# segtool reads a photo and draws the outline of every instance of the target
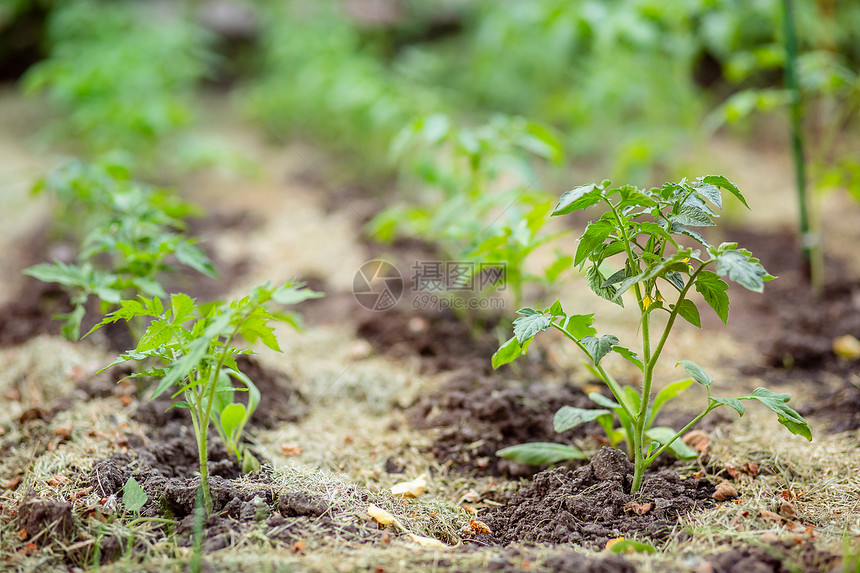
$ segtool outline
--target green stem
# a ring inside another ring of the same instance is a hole
[[[633,417],[632,410],[626,401],[626,398],[618,382],[612,377],[598,364],[594,363],[595,368],[609,388],[613,395],[621,406],[625,413],[632,419]],[[551,326],[559,331],[565,336],[575,343],[589,358],[593,359],[588,351],[581,342],[559,325],[551,322]]]
[[[785,75],[786,86],[790,96],[791,142],[795,173],[799,218],[799,231],[803,264],[803,269],[814,290],[820,290],[820,278],[812,271],[813,251],[818,249],[818,238],[810,229],[806,181],[801,101],[800,90],[796,72],[797,46],[793,0],[783,0],[785,47],[786,56]]]
[[[696,424],[713,409],[719,406],[710,405],[698,415],[682,429],[678,432],[668,441],[658,449],[645,460],[646,467],[652,463],[664,451],[671,446],[673,442],[684,434]]]

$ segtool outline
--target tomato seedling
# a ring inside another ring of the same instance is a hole
[[[208,428],[213,421],[224,444],[247,472],[259,468],[259,463],[242,444],[242,432],[260,400],[260,393],[252,381],[238,369],[235,358],[239,354],[248,354],[252,351],[234,346],[239,337],[252,344],[258,340],[273,350],[281,351],[270,321],[282,319],[297,327],[297,318],[292,315],[271,313],[266,306],[269,301],[281,304],[293,304],[322,295],[297,284],[288,283],[278,287],[267,283],[253,289],[249,296],[227,303],[210,303],[199,305],[186,294],[178,293],[170,296],[169,306],[165,307],[160,299],[140,296],[135,300],[122,300],[118,310],[111,313],[90,331],[120,320],[142,319],[151,321],[134,350],[122,354],[103,370],[131,360],[142,361],[153,358],[161,364],[134,374],[129,377],[148,377],[159,380],[151,399],[156,398],[172,388],[179,387],[172,395],[174,399],[183,397],[170,407],[186,408],[190,411],[198,448],[202,491],[207,512],[211,512],[212,506],[207,459]],[[236,390],[249,392],[248,406],[233,401]],[[245,387],[238,389],[233,387],[233,379]]]
[[[105,161],[90,164],[75,160],[59,167],[36,185],[33,191],[52,190],[58,204],[58,212],[79,214],[78,229],[68,229],[69,234],[82,236],[76,263],[56,262],[39,264],[25,269],[24,273],[43,281],[60,283],[69,293],[74,310],[54,317],[63,320],[62,333],[68,339],[78,339],[86,303],[90,295],[94,295],[102,302],[102,312],[118,304],[122,299],[139,293],[152,297],[166,298],[167,294],[159,279],[161,272],[172,270],[171,259],[211,277],[218,277],[215,268],[193,238],[186,237],[184,218],[195,213],[195,207],[170,193],[132,180],[127,170],[121,164]],[[128,324],[135,339],[139,337],[137,322]]]
[[[632,291],[639,316],[640,354],[620,344],[620,340],[612,334],[599,335],[593,326],[594,314],[567,314],[559,301],[542,310],[523,308],[514,322],[514,335],[492,356],[494,369],[523,355],[537,334],[551,328],[560,332],[586,355],[592,373],[606,384],[615,400],[594,393],[589,396],[605,410],[560,409],[554,420],[555,429],[560,432],[594,419],[603,426],[613,445],[625,440],[634,460],[635,469],[632,492],[639,490],[645,469],[668,448],[685,455],[677,440],[711,411],[725,405],[744,415],[743,400],[756,400],[777,414],[778,421],[792,433],[811,439],[811,431],[805,420],[787,404],[791,396],[761,388],[738,398],[720,398],[711,396],[712,377],[692,361],[678,361],[691,378],[668,385],[654,395],[654,373],[671,331],[679,317],[701,328],[699,309],[690,296],[694,288],[725,324],[729,309],[726,278],[754,292],[763,292],[764,282],[774,279],[751,253],[732,242],[713,246],[694,227],[714,226],[717,214],[712,207],[722,209],[722,189],[727,191],[748,207],[745,199],[737,187],[723,176],[707,176],[692,182],[669,183],[660,188],[642,189],[631,186],[611,188],[609,181],[578,187],[564,194],[551,215],[564,215],[602,204],[608,208],[598,220],[590,222],[579,239],[573,263],[585,272],[587,283],[596,295],[623,306],[622,295]],[[705,387],[708,401],[703,410],[679,431],[651,425],[662,406],[695,382]],[[523,445],[500,452],[514,459],[545,463],[584,457],[584,452],[572,446],[542,443]],[[600,362],[612,352],[633,364],[642,374],[640,388],[622,387]],[[652,338],[658,312],[666,315],[658,338]],[[619,418],[622,430],[613,429],[611,414]],[[683,245],[680,241],[694,242],[696,248]],[[620,257],[620,268],[610,266]]]

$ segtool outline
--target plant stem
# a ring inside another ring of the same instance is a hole
[[[597,371],[627,415],[632,419],[633,415],[632,410],[626,401],[626,398],[618,382],[605,371],[600,365],[595,363],[594,366]],[[590,359],[591,357],[584,345],[563,328],[555,323],[551,323],[551,326],[575,343]]]
[[[665,443],[645,460],[646,466],[651,464],[654,460],[676,440],[690,429],[696,424],[716,406],[710,405],[698,415],[690,422],[673,436],[670,440]]]
[[[799,216],[799,233],[801,244],[801,254],[804,273],[815,291],[821,288],[821,278],[813,267],[814,251],[820,249],[817,235],[810,229],[804,153],[804,139],[802,123],[801,97],[796,72],[797,46],[793,0],[783,0],[783,12],[786,60],[785,69],[785,83],[790,96],[790,108],[792,152],[795,169],[796,186]]]

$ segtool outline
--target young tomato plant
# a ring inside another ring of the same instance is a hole
[[[559,270],[570,266],[570,259],[564,256],[560,265],[551,263],[539,274],[526,270],[525,260],[538,248],[557,238],[561,233],[548,232],[546,226],[553,199],[546,192],[531,188],[539,178],[534,168],[536,161],[560,162],[563,148],[553,133],[539,124],[515,117],[497,116],[487,123],[475,128],[462,127],[445,115],[434,114],[417,119],[404,128],[392,144],[392,153],[402,166],[401,177],[405,185],[421,189],[411,205],[395,205],[376,216],[368,225],[370,233],[380,240],[388,241],[398,236],[416,237],[438,246],[444,255],[453,261],[472,261],[506,268],[505,285],[510,291],[517,307],[522,303],[526,283],[549,283],[557,277]]]
[[[608,333],[598,337],[593,314],[567,314],[558,301],[542,311],[523,307],[514,323],[514,335],[492,356],[495,369],[525,353],[535,335],[552,327],[566,337],[584,353],[595,376],[607,385],[615,400],[593,393],[590,398],[606,409],[588,410],[563,407],[554,418],[555,430],[562,432],[584,422],[596,420],[604,427],[613,445],[625,440],[636,465],[632,491],[639,490],[645,469],[663,452],[670,449],[683,456],[686,452],[677,440],[712,410],[725,405],[744,415],[743,400],[756,400],[777,414],[778,421],[792,433],[811,439],[811,431],[805,420],[787,404],[791,396],[760,388],[737,398],[712,397],[710,385],[715,380],[696,364],[687,360],[678,362],[691,378],[667,385],[655,395],[654,373],[671,331],[679,317],[701,328],[699,309],[690,296],[694,288],[725,324],[730,306],[725,277],[752,291],[761,293],[765,282],[773,279],[751,253],[732,242],[714,246],[691,227],[713,226],[716,213],[712,207],[722,208],[722,188],[748,206],[738,187],[722,176],[706,176],[693,182],[683,181],[648,190],[627,186],[611,189],[608,182],[578,187],[564,194],[552,214],[562,215],[600,205],[608,208],[598,220],[590,222],[580,238],[573,263],[585,271],[587,282],[596,295],[623,306],[622,295],[632,291],[639,317],[640,354],[622,345],[617,337]],[[690,386],[695,381],[707,390],[707,405],[680,431],[651,426],[660,407]],[[559,460],[585,457],[578,448],[556,444],[523,445],[503,453],[521,459]],[[640,389],[622,386],[605,369],[601,359],[613,352],[634,365],[642,374]],[[612,412],[620,419],[622,430],[614,430],[611,419]],[[680,240],[696,243],[696,248],[681,245]],[[620,268],[610,266],[619,258]]]
[[[58,212],[80,214],[80,229],[68,229],[71,234],[83,235],[76,262],[71,264],[58,261],[32,266],[23,272],[42,281],[60,283],[68,291],[73,307],[72,312],[55,317],[63,320],[62,334],[71,339],[78,339],[86,303],[90,295],[94,295],[102,302],[102,312],[117,304],[131,293],[166,298],[167,293],[159,281],[159,274],[173,269],[169,263],[172,257],[180,263],[208,276],[217,277],[216,270],[194,239],[184,235],[184,218],[196,212],[194,207],[168,192],[131,180],[129,173],[122,165],[108,162],[95,163],[71,162],[57,169],[37,184],[34,191],[52,190],[58,203]],[[137,320],[129,324],[135,339],[139,337]]]
[[[281,351],[270,321],[282,319],[297,327],[296,317],[285,314],[274,314],[267,309],[267,303],[292,304],[323,295],[306,289],[300,284],[288,283],[278,287],[268,283],[253,289],[250,295],[226,304],[214,303],[198,305],[195,300],[182,293],[170,295],[170,305],[165,307],[160,298],[139,297],[135,300],[125,300],[120,303],[120,308],[110,314],[89,332],[119,320],[151,320],[135,349],[121,355],[105,369],[132,360],[156,359],[160,364],[131,376],[157,379],[158,383],[152,395],[153,399],[174,387],[173,398],[183,397],[173,405],[190,411],[198,447],[202,491],[207,512],[212,510],[207,459],[208,428],[212,421],[226,446],[248,472],[260,465],[242,444],[242,432],[260,399],[260,393],[252,381],[238,370],[235,356],[252,352],[235,346],[239,336],[250,344],[258,340],[273,350]],[[249,394],[248,406],[233,401],[235,390],[232,380],[239,382]]]

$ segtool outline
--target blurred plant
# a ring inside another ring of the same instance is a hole
[[[160,141],[190,121],[193,110],[189,97],[195,85],[203,78],[211,64],[211,57],[206,50],[207,38],[200,28],[183,15],[181,8],[163,5],[156,9],[146,3],[75,0],[52,3],[46,31],[48,58],[34,65],[23,78],[23,86],[26,93],[46,92],[49,100],[67,115],[59,124],[61,134],[82,143],[87,151],[96,153],[119,149],[140,153],[152,151]]]
[[[43,281],[60,283],[69,291],[73,310],[69,313],[55,316],[63,321],[62,333],[68,339],[78,339],[89,296],[94,294],[101,302],[103,312],[126,297],[141,293],[151,297],[166,298],[167,293],[159,281],[160,272],[173,270],[168,260],[173,256],[180,263],[208,276],[217,277],[217,271],[194,239],[184,236],[184,218],[196,213],[196,208],[167,191],[153,188],[132,180],[124,164],[108,161],[91,163],[71,161],[56,169],[36,184],[34,192],[51,191],[56,203],[57,219],[74,225],[73,231],[79,235],[80,247],[75,263],[56,262],[39,264],[25,269],[24,273]]]
[[[130,377],[149,377],[160,380],[151,397],[155,399],[174,386],[178,388],[172,397],[184,397],[170,407],[189,408],[197,441],[203,497],[207,514],[213,509],[209,478],[207,452],[208,428],[213,419],[224,444],[247,473],[259,468],[259,463],[242,442],[243,430],[260,400],[260,393],[252,381],[238,369],[234,356],[253,352],[233,346],[239,336],[249,343],[259,342],[276,351],[281,351],[270,322],[282,319],[298,328],[298,317],[288,314],[274,314],[267,309],[268,302],[289,305],[323,295],[303,288],[302,284],[287,283],[277,287],[267,283],[253,289],[249,296],[227,303],[214,302],[200,305],[183,293],[171,294],[169,307],[165,307],[160,299],[140,296],[135,300],[122,300],[119,309],[106,316],[90,333],[110,323],[143,319],[150,321],[135,349],[121,355],[105,369],[128,361],[159,360],[159,366],[135,373]],[[248,406],[233,401],[236,390],[249,392]],[[231,378],[244,385],[244,389],[234,389]]]
[[[343,159],[360,172],[377,172],[385,166],[386,149],[397,132],[411,117],[437,107],[436,97],[431,89],[414,85],[390,70],[378,54],[363,42],[357,29],[335,1],[325,0],[312,4],[293,1],[267,7],[268,13],[264,21],[262,74],[245,94],[245,107],[250,115],[262,120],[275,130],[312,137],[325,147],[345,153]]]
[[[726,123],[735,124],[749,120],[754,113],[787,113],[789,117],[793,160],[795,166],[800,246],[805,273],[815,290],[821,290],[823,279],[823,256],[820,237],[822,223],[817,219],[814,200],[805,189],[822,190],[841,188],[860,199],[860,162],[845,141],[860,116],[860,77],[851,62],[860,60],[860,51],[841,34],[850,21],[860,22],[860,7],[845,3],[831,8],[813,3],[796,4],[789,0],[759,2],[758,10],[769,10],[768,16],[758,28],[759,40],[731,57],[727,65],[727,76],[733,83],[752,85],[731,95],[708,119],[712,130]],[[785,84],[784,89],[761,85],[763,76],[774,72],[784,72]],[[782,16],[782,30],[773,24]],[[803,44],[812,48],[801,52]],[[801,28],[796,32],[796,22]]]
[[[539,124],[520,118],[497,116],[487,123],[474,129],[458,126],[449,116],[434,114],[417,119],[402,130],[392,145],[393,157],[401,169],[402,188],[413,188],[414,205],[393,205],[369,221],[368,232],[385,243],[399,236],[415,237],[438,246],[449,260],[504,264],[506,271],[506,282],[517,305],[522,302],[524,284],[531,282],[552,282],[563,269],[570,267],[570,257],[564,257],[544,270],[540,276],[529,273],[524,263],[530,254],[562,233],[547,233],[545,226],[553,201],[548,194],[533,188],[539,178],[533,162],[540,160],[558,163],[562,158],[561,144],[552,132]]]
[[[723,322],[727,321],[729,306],[725,277],[752,291],[763,292],[764,282],[773,279],[750,252],[730,242],[713,247],[693,228],[714,226],[715,208],[722,208],[722,188],[747,205],[737,187],[723,176],[708,176],[692,182],[668,183],[661,188],[647,190],[629,186],[610,188],[608,182],[577,187],[562,196],[552,215],[564,215],[602,204],[609,208],[599,219],[588,224],[576,249],[574,264],[582,268],[587,265],[586,280],[596,295],[623,306],[622,295],[631,290],[635,296],[642,352],[638,354],[620,344],[615,335],[597,336],[593,314],[566,314],[559,301],[542,311],[523,307],[514,323],[514,336],[504,343],[493,357],[494,369],[525,354],[536,334],[553,327],[572,342],[588,357],[590,371],[609,388],[614,400],[593,392],[589,397],[606,409],[592,410],[561,408],[553,421],[556,431],[565,431],[584,422],[598,420],[613,445],[625,440],[634,460],[635,471],[631,491],[635,493],[640,488],[645,469],[668,449],[683,457],[691,452],[675,442],[712,410],[725,405],[744,415],[742,400],[756,400],[777,414],[778,421],[791,432],[811,440],[811,431],[805,420],[787,404],[791,396],[760,388],[737,398],[716,398],[711,395],[712,377],[688,359],[678,362],[691,378],[670,384],[652,398],[655,370],[671,331],[679,317],[700,328],[701,320],[697,305],[690,297],[693,286]],[[707,406],[680,431],[652,425],[660,407],[690,386],[694,380],[707,390]],[[568,445],[526,444],[498,452],[516,460],[546,463],[584,456],[583,451]],[[614,351],[642,372],[641,389],[623,387],[601,366],[601,360]],[[659,340],[652,344],[652,321],[660,310],[668,315]],[[706,252],[679,244],[678,239],[690,239],[705,248]],[[623,256],[623,266],[615,271],[609,269],[610,258]],[[618,415],[622,430],[613,429],[612,414]]]

